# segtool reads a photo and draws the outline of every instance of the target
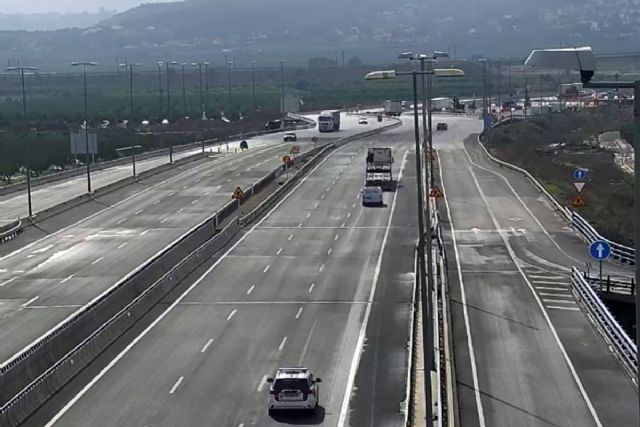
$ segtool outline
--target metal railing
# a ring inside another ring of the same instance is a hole
[[[577,213],[573,211],[570,211],[571,217],[571,225],[590,243],[599,240],[607,241],[611,246],[611,258],[617,261],[631,265],[635,265],[635,249],[618,243],[605,238],[585,219]]]
[[[8,224],[0,228],[0,244],[15,239],[23,230],[23,223],[21,219],[10,224]]]
[[[634,296],[636,291],[636,286],[634,278],[613,278],[609,275],[603,276],[602,281],[599,276],[598,276],[587,273],[583,273],[583,276],[593,289],[601,293],[610,293],[629,296]]]
[[[623,363],[624,367],[634,376],[637,371],[637,347],[630,338],[598,296],[590,283],[588,282],[580,271],[574,267],[572,270],[572,290],[579,303],[591,314],[596,325],[603,336],[610,342],[612,347]]]

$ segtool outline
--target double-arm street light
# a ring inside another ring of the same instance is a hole
[[[614,81],[603,81],[595,82],[591,81],[596,71],[596,64],[595,57],[590,47],[572,48],[533,50],[525,62],[524,66],[538,66],[548,68],[575,70],[580,72],[582,83],[585,88],[606,89],[634,89],[634,128],[633,132],[634,160],[634,203],[635,231],[634,235],[635,257],[635,284],[640,283],[640,148],[640,80],[624,82]],[[640,362],[640,293],[636,289],[635,296],[636,342],[636,360]],[[640,363],[637,363],[636,377],[640,380]]]
[[[119,64],[119,67],[126,68],[128,68],[129,73],[130,93],[130,111],[132,119],[133,119],[134,113],[134,99],[133,72],[133,68],[136,67],[141,67],[141,64],[137,63],[122,63],[124,64]]]
[[[21,79],[22,95],[23,117],[26,122],[26,111],[27,113],[26,104],[25,77],[25,71],[36,71],[39,69],[36,67],[17,66],[19,67],[8,67],[6,71],[20,71]],[[32,211],[31,184],[31,173],[30,162],[31,161],[27,160],[27,188],[28,210],[28,216],[31,217],[33,212]],[[29,156],[29,152],[27,152],[27,156]]]
[[[90,166],[89,155],[89,143],[88,130],[89,126],[88,117],[87,84],[87,72],[86,74],[87,67],[94,67],[98,65],[96,62],[84,61],[71,62],[71,66],[79,66],[83,68],[84,96],[85,138],[85,152],[86,157],[85,159],[86,165],[87,183],[88,193],[92,193],[91,184]]]
[[[422,173],[422,154],[420,139],[418,104],[418,76],[455,77],[463,77],[464,73],[461,69],[432,69],[425,71],[399,72],[394,70],[369,72],[365,77],[366,80],[387,80],[402,76],[411,76],[413,83],[414,129],[416,155],[416,172],[418,204],[418,224],[419,230],[418,253],[419,264],[418,281],[421,298],[423,302],[422,315],[424,342],[428,344],[424,350],[425,364],[426,368],[424,374],[426,406],[427,413],[426,426],[431,427],[433,424],[431,394],[431,367],[433,363],[433,338],[432,323],[428,320],[433,317],[432,309],[429,305],[430,295],[433,289],[433,279],[432,274],[428,274],[426,287],[424,277],[427,270],[425,263],[425,251],[426,249],[431,260],[431,232],[429,224],[429,237],[428,247],[425,248],[425,232],[423,199],[424,195]],[[426,220],[430,222],[430,216],[428,212]],[[429,272],[433,264],[429,261]]]

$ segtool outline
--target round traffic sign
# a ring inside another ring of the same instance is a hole
[[[609,242],[602,240],[598,240],[593,242],[590,246],[589,250],[591,257],[597,260],[601,261],[606,259],[611,256],[611,246]]]
[[[587,175],[587,171],[586,169],[578,168],[574,170],[573,175],[574,179],[578,181],[583,181],[586,179]]]

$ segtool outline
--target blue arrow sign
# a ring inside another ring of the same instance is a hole
[[[611,253],[611,247],[608,241],[599,240],[593,242],[590,246],[589,250],[591,257],[597,260],[601,261],[606,259],[610,257]]]
[[[583,181],[586,179],[587,175],[587,170],[579,168],[578,168],[574,170],[573,175],[574,179],[578,181]]]

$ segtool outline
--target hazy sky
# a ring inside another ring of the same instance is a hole
[[[21,13],[44,12],[97,11],[101,6],[110,10],[124,10],[142,3],[149,3],[163,1],[161,0],[0,0],[0,13]]]

